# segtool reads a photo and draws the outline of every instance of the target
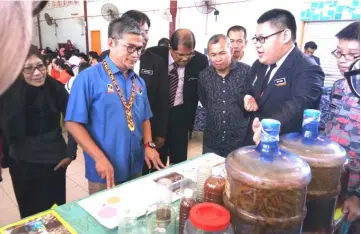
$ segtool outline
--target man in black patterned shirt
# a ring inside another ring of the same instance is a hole
[[[241,94],[247,89],[247,85],[246,81],[250,66],[240,62],[232,61],[231,46],[229,39],[224,34],[218,34],[211,37],[208,43],[208,54],[211,62],[211,66],[205,69],[200,73],[198,81],[198,93],[200,101],[207,111],[207,120],[204,132],[203,147],[203,153],[208,153],[212,152],[225,157],[232,151],[242,146],[243,141],[247,130],[249,119],[244,108],[244,96]]]

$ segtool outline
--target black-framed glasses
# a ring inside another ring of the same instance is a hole
[[[259,43],[264,44],[266,40],[267,38],[268,40],[268,38],[283,32],[286,30],[284,29],[285,30],[278,31],[274,33],[267,36],[262,36],[256,37],[256,36],[252,38],[253,43],[256,44],[259,42]]]
[[[25,66],[23,69],[23,73],[28,74],[33,74],[35,70],[36,69],[41,72],[46,70],[46,66],[42,63],[40,64],[39,64],[35,66]]]
[[[177,56],[181,57],[192,58],[194,55],[195,57],[195,53],[193,50],[191,53],[187,54],[180,53],[173,50],[173,51]]]
[[[137,47],[137,46],[129,44],[124,42],[120,39],[116,38],[112,38],[116,40],[117,40],[127,48],[127,52],[130,54],[134,54],[132,53],[137,52],[138,55],[140,55],[144,48],[145,47],[141,46]]]
[[[346,58],[344,59],[348,61],[353,61],[358,58],[360,57],[360,55],[350,54],[343,54],[340,50],[339,52],[336,48],[335,50],[331,52],[332,55],[338,59],[340,59],[342,57]]]

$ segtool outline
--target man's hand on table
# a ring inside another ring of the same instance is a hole
[[[96,161],[96,170],[101,179],[106,179],[107,189],[110,189],[114,187],[115,186],[114,177],[114,171],[113,167],[109,161],[106,157],[104,157]]]
[[[160,170],[164,168],[166,168],[165,167],[160,158],[159,153],[155,149],[148,147],[146,148],[145,149],[145,159],[147,166],[149,169],[152,168],[152,164],[155,169]]]
[[[345,218],[348,220],[346,221],[352,222],[359,218],[360,216],[360,200],[357,196],[353,195],[345,200],[343,204],[342,211],[345,216]]]

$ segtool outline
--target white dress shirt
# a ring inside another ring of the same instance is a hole
[[[135,64],[134,65],[133,70],[139,77],[140,71],[140,60],[139,58]]]
[[[292,47],[276,64],[277,66],[273,69],[270,75],[270,77],[268,81],[268,85],[269,83],[278,70],[282,65],[288,56],[295,47],[294,43]],[[269,71],[270,67],[270,64],[267,69],[265,75]]]
[[[179,79],[178,82],[178,87],[177,87],[175,99],[174,106],[177,106],[183,104],[183,91],[184,83],[185,67],[183,66],[179,66],[177,70]],[[174,60],[170,52],[169,53],[169,59],[168,68],[168,72],[172,70],[173,66]]]

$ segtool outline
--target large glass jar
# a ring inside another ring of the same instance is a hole
[[[301,133],[293,133],[287,134],[281,137],[280,144],[280,148],[298,155],[310,165],[312,172],[312,180],[308,186],[307,199],[307,215],[304,222],[303,231],[309,233],[331,233],[335,208],[338,194],[339,194],[341,185],[340,180],[343,165],[346,159],[346,154],[344,149],[338,144],[325,137],[320,137],[318,130],[321,112],[317,110],[308,109],[304,111],[303,129]]]
[[[257,146],[250,146],[241,148],[232,152],[226,159],[227,181],[224,196],[224,201],[225,205],[230,211],[232,215],[232,223],[236,234],[265,234],[270,233],[275,234],[300,233],[302,229],[302,223],[306,213],[305,205],[307,186],[311,179],[311,172],[310,168],[306,162],[295,155],[279,149],[278,142],[279,138],[280,122],[272,119],[263,119],[262,124],[261,143]]]
[[[206,202],[193,206],[190,212],[190,216],[185,225],[184,234],[233,234],[235,233],[230,222],[231,218],[230,217],[230,213],[223,207],[217,204],[213,203],[208,203]]]

